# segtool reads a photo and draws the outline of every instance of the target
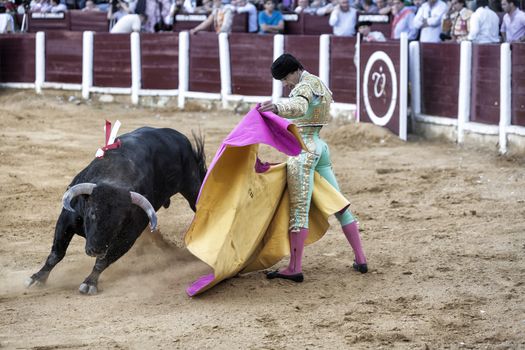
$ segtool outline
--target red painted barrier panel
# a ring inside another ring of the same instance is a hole
[[[304,14],[304,30],[303,35],[311,35],[332,34],[334,29],[329,25],[329,16],[322,16]]]
[[[511,98],[512,102],[511,113],[511,124],[514,125],[525,126],[525,44],[512,44],[512,74],[511,83],[512,93]]]
[[[460,59],[460,45],[456,43],[421,43],[421,109],[422,113],[428,115],[452,118],[457,118],[458,106],[459,81]]]
[[[304,32],[304,15],[302,14],[290,13],[286,14],[283,14],[285,27],[284,32],[285,34],[296,35],[302,35]]]
[[[176,89],[178,86],[178,60],[179,56],[178,51],[178,33],[142,33],[140,36],[141,47],[142,79],[142,89]]]
[[[360,69],[361,83],[360,121],[365,122],[369,122],[386,127],[394,133],[398,135],[402,134],[399,114],[400,110],[401,85],[400,48],[400,41],[391,41],[388,42],[362,43],[360,50]]]
[[[82,80],[82,39],[83,33],[79,32],[57,31],[53,31],[45,33],[45,52],[46,56],[45,77],[45,82],[53,82],[81,84]]]
[[[94,36],[93,71],[93,85],[97,87],[125,87],[129,88],[131,85],[131,65],[130,38],[130,34],[120,34],[96,33]]]
[[[12,82],[35,83],[35,34],[2,34],[0,37],[0,82]]]
[[[107,18],[107,13],[101,11],[99,12],[93,11],[69,10],[70,22],[70,31],[84,31],[105,32],[109,32],[109,24]]]
[[[210,32],[200,32],[190,36],[190,57],[189,90],[199,92],[220,93],[221,89],[219,52],[218,35]]]
[[[270,69],[273,59],[273,51],[266,48],[273,48],[273,35],[263,35],[249,34],[233,33],[229,36],[230,50],[231,71],[232,93],[247,96],[272,96],[272,79]]]
[[[356,68],[354,64],[355,45],[356,41],[355,37],[340,37],[332,36],[330,44],[330,82],[329,86],[333,93],[334,101],[340,103],[356,103]]]
[[[28,32],[48,31],[61,30],[69,30],[70,26],[70,17],[68,12],[64,13],[31,13],[27,16],[28,20]]]
[[[500,95],[500,45],[490,44],[482,44],[478,45],[474,44],[472,52],[472,68],[471,115],[470,120],[474,122],[496,125],[499,125],[500,107],[499,103]]]

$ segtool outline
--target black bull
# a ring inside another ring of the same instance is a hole
[[[194,211],[199,189],[206,173],[204,146],[202,138],[194,135],[196,145],[195,149],[185,136],[173,129],[157,129],[144,127],[118,137],[122,143],[119,148],[107,151],[102,158],[96,158],[74,178],[63,198],[64,206],[56,223],[55,234],[51,252],[41,270],[30,277],[26,283],[28,287],[37,284],[44,284],[54,266],[62,260],[73,236],[77,234],[86,238],[85,252],[89,255],[97,258],[91,273],[80,286],[79,291],[84,294],[96,294],[98,290],[98,278],[103,271],[127,252],[147,226],[149,221],[152,231],[156,226],[156,211],[162,206],[168,208],[172,194],[181,193]]]

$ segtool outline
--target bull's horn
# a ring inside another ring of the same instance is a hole
[[[65,192],[62,199],[63,207],[67,210],[72,212],[76,211],[71,207],[70,203],[73,198],[79,195],[84,194],[91,195],[91,194],[93,190],[96,186],[96,184],[92,183],[82,183],[75,185],[69,189]]]
[[[145,197],[138,193],[131,191],[130,191],[132,203],[138,206],[144,210],[148,216],[150,221],[150,225],[151,231],[154,231],[157,227],[157,219],[155,211],[153,207],[149,201]]]

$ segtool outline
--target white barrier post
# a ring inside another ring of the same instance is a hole
[[[399,99],[400,103],[399,112],[399,136],[402,140],[407,141],[407,110],[408,88],[408,36],[406,32],[402,32],[400,39],[400,95]]]
[[[273,60],[277,59],[280,56],[284,53],[284,35],[278,34],[274,36],[273,56]],[[283,86],[280,80],[272,79],[272,100],[274,103],[278,102],[282,95]]]
[[[132,73],[131,82],[131,99],[133,104],[139,104],[139,91],[141,88],[141,57],[140,38],[140,34],[136,32],[132,32],[130,37],[131,51],[131,75]]]
[[[319,77],[324,83],[329,88],[330,76],[330,34],[322,34],[320,37],[319,60]]]
[[[360,64],[361,66],[360,58],[361,38],[361,34],[357,31],[356,38],[356,42],[353,62],[356,69],[356,108],[355,117],[357,123],[361,121],[360,115],[361,113],[360,109],[361,103],[360,99],[361,97],[361,87]]]
[[[221,89],[221,94],[222,104],[223,108],[227,108],[227,99],[231,94],[231,66],[228,35],[227,33],[219,33],[219,51],[220,67]]]
[[[179,33],[179,69],[178,100],[178,108],[183,109],[185,105],[185,95],[188,90],[189,82],[189,32],[185,31]]]
[[[511,123],[511,98],[512,88],[511,84],[512,66],[512,61],[510,45],[509,43],[503,43],[500,48],[500,111],[499,134],[499,150],[500,154],[505,154],[507,151],[507,128]]]
[[[84,31],[83,34],[83,45],[82,68],[82,97],[85,99],[89,99],[90,95],[90,90],[93,84],[93,54],[94,32],[90,31]]]
[[[458,143],[464,143],[464,129],[470,118],[471,99],[472,61],[472,43],[469,41],[463,41],[461,44],[460,69],[460,74],[458,104],[458,113],[457,136]]]
[[[418,41],[414,41],[409,44],[409,72],[411,91],[411,107],[412,115],[414,118],[421,113],[421,84],[420,55],[420,44]]]
[[[35,87],[36,93],[42,93],[42,86],[45,80],[45,32],[37,32],[36,36],[35,53]]]

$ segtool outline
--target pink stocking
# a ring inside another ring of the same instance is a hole
[[[366,264],[366,260],[365,255],[362,248],[359,231],[356,220],[351,223],[343,226],[342,225],[342,229],[355,254],[355,262],[358,264]]]

